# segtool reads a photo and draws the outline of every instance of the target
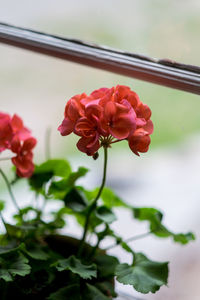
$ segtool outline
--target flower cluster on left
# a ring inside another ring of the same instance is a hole
[[[12,162],[16,167],[16,171],[18,176],[23,177],[30,177],[33,173],[34,169],[33,158],[33,153],[32,151],[35,146],[37,141],[31,134],[30,130],[25,127],[22,120],[18,115],[14,114],[12,117],[8,114],[0,112],[0,153],[5,150],[9,150],[13,152],[15,156],[11,158]]]

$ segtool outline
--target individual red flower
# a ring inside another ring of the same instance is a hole
[[[18,155],[12,158],[13,163],[16,167],[17,175],[21,177],[30,177],[32,174],[34,170],[34,165],[32,161],[33,155],[32,150],[35,146],[37,142],[35,138],[31,137],[23,141],[20,141],[19,137],[16,136],[13,140],[11,146],[11,150]]]
[[[72,132],[81,137],[77,144],[78,149],[88,155],[94,155],[101,146],[106,147],[110,147],[111,144],[123,140],[128,140],[129,145],[131,150],[137,155],[141,152],[147,152],[150,143],[150,139],[149,135],[153,133],[153,124],[150,119],[151,115],[151,111],[149,107],[141,102],[137,94],[128,87],[127,86],[117,85],[116,87],[108,88],[101,88],[92,92],[88,97],[86,94],[77,95],[73,97],[67,102],[65,110],[64,119],[58,129],[62,135],[68,135]]]
[[[151,120],[149,120],[146,125],[135,130],[135,132],[130,136],[128,140],[130,149],[137,155],[139,156],[139,153],[137,152],[141,152],[143,153],[148,151],[149,145],[151,140],[149,135],[153,133],[153,124]]]
[[[84,93],[83,94],[74,96],[68,101],[65,108],[64,119],[62,123],[59,127],[58,130],[60,131],[61,135],[65,136],[68,135],[73,132],[75,126],[77,121],[80,117],[84,115],[84,110],[83,112],[84,106],[80,101],[88,96]]]
[[[25,127],[22,120],[18,115],[14,114],[14,115],[11,120],[11,124],[13,135],[14,136],[18,136],[20,140],[24,140],[30,137],[31,135],[31,134],[30,130]]]
[[[104,111],[101,121],[103,129],[109,134],[119,140],[127,138],[129,136],[130,132],[134,132],[136,128],[136,115],[134,110],[129,106],[123,103],[123,104],[116,103],[112,101],[109,101],[105,104]]]
[[[10,142],[12,138],[13,134],[13,133],[11,125],[11,119],[9,115],[8,114],[0,113],[0,152],[4,151],[6,148],[7,150],[10,145]]]
[[[33,154],[32,149],[35,147],[37,140],[31,136],[31,132],[25,127],[21,118],[15,114],[12,118],[8,114],[0,113],[0,152],[7,149],[11,151],[17,155],[11,159],[13,163],[16,167],[16,171],[19,177],[30,177],[34,170],[33,158]]]

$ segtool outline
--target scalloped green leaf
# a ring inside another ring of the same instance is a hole
[[[121,283],[128,285],[132,285],[135,289],[135,290],[144,294],[151,292],[154,293],[160,289],[160,287],[167,284],[168,274],[168,262],[157,262],[149,260],[146,256],[141,253],[135,253],[135,259],[133,265],[129,265],[125,263],[123,264],[119,264],[116,268],[116,272],[117,280]]]
[[[96,266],[97,265],[93,264],[88,265],[82,264],[82,262],[74,256],[70,256],[69,258],[65,259],[58,260],[58,261],[55,265],[58,271],[70,270],[72,273],[77,274],[82,278],[85,279],[90,279],[93,277],[97,278],[97,271]]]
[[[96,217],[102,221],[108,224],[109,224],[117,220],[117,218],[113,211],[105,206],[101,206],[97,208],[95,212]]]
[[[28,260],[22,253],[18,252],[12,252],[14,253],[9,253],[0,257],[0,279],[2,279],[8,282],[11,281],[13,281],[15,276],[17,275],[20,276],[24,276],[30,273],[31,269],[30,265],[28,264]]]

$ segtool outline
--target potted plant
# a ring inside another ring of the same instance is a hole
[[[119,85],[112,88],[102,88],[93,92],[89,96],[84,93],[73,97],[68,101],[65,108],[64,119],[58,129],[63,137],[74,132],[80,138],[77,144],[78,149],[96,160],[98,156],[98,149],[103,148],[104,161],[102,181],[100,187],[93,190],[88,190],[78,184],[78,179],[86,175],[88,170],[84,167],[80,167],[77,171],[73,171],[68,161],[64,159],[49,159],[38,166],[33,164],[33,149],[36,144],[36,140],[25,126],[19,116],[0,113],[0,152],[7,150],[11,151],[14,155],[11,160],[15,167],[15,177],[12,181],[7,178],[1,167],[0,172],[6,184],[10,195],[17,212],[13,217],[13,222],[8,224],[4,210],[5,202],[0,201],[0,217],[6,231],[0,235],[0,295],[1,299],[42,299],[57,300],[61,299],[76,300],[108,300],[116,297],[114,279],[123,284],[132,285],[135,290],[142,293],[157,292],[162,285],[167,285],[168,271],[168,262],[158,262],[150,260],[145,254],[136,252],[127,243],[132,239],[126,240],[114,232],[111,225],[117,219],[114,210],[124,208],[131,211],[136,220],[149,222],[149,233],[161,238],[171,237],[175,242],[186,244],[195,237],[192,233],[176,234],[167,229],[162,223],[163,214],[157,209],[150,207],[136,207],[126,203],[109,188],[105,187],[108,157],[111,145],[126,139],[132,152],[137,155],[141,152],[147,152],[150,142],[150,135],[153,131],[150,108],[141,102],[137,94],[128,87]],[[21,207],[13,192],[13,185],[22,178],[26,178],[31,193],[35,195],[35,204]],[[106,237],[110,237],[115,243],[111,246],[119,245],[132,256],[132,264],[123,263],[116,257],[110,255],[101,247],[101,243]],[[60,234],[60,230],[65,228],[67,215],[73,216],[83,229],[82,237],[78,239]],[[57,210],[48,212],[48,217],[44,212],[44,208],[51,201],[56,201],[62,204]],[[95,237],[95,243],[90,244],[87,239],[88,233]],[[42,207],[37,205],[38,197],[43,203]],[[1,160],[6,159],[2,156]]]

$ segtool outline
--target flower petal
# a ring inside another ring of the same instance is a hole
[[[136,128],[136,124],[135,120],[130,113],[125,115],[123,115],[118,118],[114,119],[112,126],[109,127],[110,132],[115,138],[119,139],[123,139],[127,138],[130,134],[134,132]]]
[[[74,122],[69,119],[65,118],[61,124],[58,128],[58,129],[60,132],[62,136],[64,136],[68,135],[73,132],[74,126]]]
[[[149,145],[151,140],[149,136],[150,135],[142,135],[140,136],[133,136],[128,140],[130,149],[137,155],[139,156],[139,153],[137,152],[141,152],[143,153],[148,151]]]
[[[99,143],[98,139],[97,139],[94,144],[93,140],[94,142],[93,138],[87,138],[81,137],[83,138],[80,138],[77,144],[77,148],[81,151],[85,153],[90,156],[94,155],[94,153],[96,153],[100,147],[100,143]]]

